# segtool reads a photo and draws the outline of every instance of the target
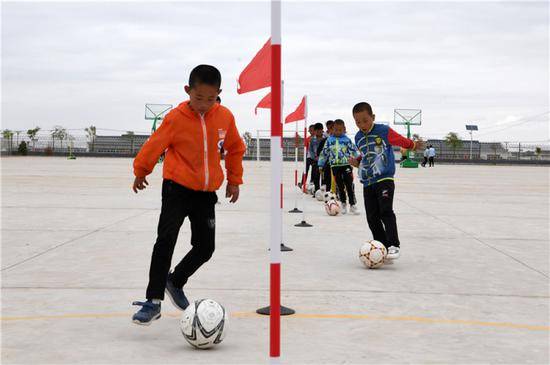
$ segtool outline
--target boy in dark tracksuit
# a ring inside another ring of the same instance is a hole
[[[317,149],[317,155],[320,155],[328,138],[332,135],[333,131],[334,121],[329,119],[326,123],[327,132],[323,139],[320,140],[319,145]],[[330,165],[329,165],[323,170],[323,174],[321,174],[321,185],[325,185],[326,191],[330,191],[332,188],[332,179]]]
[[[149,281],[146,292],[146,302],[133,302],[142,308],[131,317],[134,324],[147,325],[160,317],[161,305],[165,292],[177,308],[184,310],[190,304],[182,289],[191,275],[210,259],[215,249],[215,205],[217,201],[216,190],[223,184],[224,176],[220,163],[220,147],[224,147],[227,176],[226,196],[232,204],[237,201],[243,173],[242,161],[245,150],[245,146],[238,132],[233,115],[228,109],[216,102],[216,98],[220,92],[221,76],[215,66],[199,65],[192,70],[185,90],[189,95],[189,100],[182,103],[166,115],[161,125],[142,146],[134,161],[134,192],[145,189],[148,184],[146,176],[150,174],[157,163],[159,156],[166,151],[166,155],[163,165],[162,206],[149,271]],[[170,268],[174,249],[181,226],[185,218],[189,218],[191,225],[191,249],[170,274]]]
[[[363,190],[364,200],[368,224],[374,239],[383,243],[388,251],[387,258],[391,260],[399,258],[400,254],[400,246],[395,215],[393,209],[395,162],[392,145],[396,145],[405,149],[420,150],[424,147],[423,142],[419,141],[417,143],[400,135],[387,125],[374,123],[375,116],[370,105],[364,101],[355,105],[353,109],[353,116],[359,129],[355,137],[355,142],[362,156],[356,159],[350,158],[349,163],[359,168],[359,176],[364,186]]]
[[[326,141],[318,162],[319,168],[323,169],[325,165],[328,165],[334,175],[336,184],[338,188],[338,194],[339,198],[342,203],[342,215],[348,212],[347,198],[349,198],[350,212],[353,214],[358,214],[355,195],[353,185],[353,177],[352,168],[349,162],[350,157],[356,158],[360,155],[355,145],[345,134],[345,124],[343,120],[337,119],[334,122],[333,135],[328,137]]]
[[[312,172],[311,173],[311,182],[315,185],[315,190],[312,195],[315,197],[315,193],[320,187],[320,179],[319,170],[317,164],[318,156],[317,152],[318,150],[318,146],[323,134],[323,125],[320,123],[316,123],[313,127],[314,132],[309,142],[308,151],[308,156],[311,161]]]

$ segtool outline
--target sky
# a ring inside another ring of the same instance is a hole
[[[497,2],[493,1],[419,2],[311,2],[283,2],[282,43],[285,115],[293,111],[304,95],[308,95],[308,124],[339,118],[343,119],[350,133],[357,131],[350,111],[356,102],[367,101],[372,105],[378,121],[389,121],[393,126],[394,108],[422,109],[422,124],[412,130],[426,138],[442,138],[451,130],[468,139],[464,124],[478,124],[479,130],[473,137],[483,141],[549,141],[549,2]],[[270,36],[270,2],[2,2],[1,129],[24,130],[38,126],[45,130],[59,124],[75,135],[84,134],[84,127],[95,125],[99,134],[117,134],[125,131],[148,132],[152,123],[144,119],[144,104],[149,103],[178,104],[187,98],[184,90],[190,70],[198,64],[213,64],[222,72],[222,103],[234,112],[240,131],[268,136],[270,110],[260,110],[256,116],[253,108],[269,89],[241,95],[236,93],[238,75]],[[284,126],[291,136],[295,124]],[[394,126],[398,132],[404,132],[403,126]]]

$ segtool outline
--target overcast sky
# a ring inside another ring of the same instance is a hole
[[[480,140],[540,141],[549,140],[548,2],[512,2],[291,2],[283,4],[283,75],[285,82],[285,115],[294,109],[304,94],[309,96],[309,123],[338,118],[345,119],[350,132],[357,131],[350,112],[353,105],[361,100],[371,102],[378,120],[393,121],[393,108],[422,108],[422,126],[413,130],[427,137],[441,137],[452,130],[467,138],[464,124],[478,124]],[[269,110],[262,110],[254,116],[254,107],[269,89],[242,95],[236,94],[237,76],[270,36],[269,2],[202,2],[87,2],[12,2],[2,2],[2,128],[25,130],[37,126],[47,130],[57,124],[70,129],[81,129],[92,124],[101,129],[148,131],[151,123],[144,120],[144,103],[178,103],[186,99],[183,87],[193,66],[202,63],[216,65],[222,73],[222,100],[235,114],[241,133],[269,128]],[[99,135],[117,132],[100,131]]]

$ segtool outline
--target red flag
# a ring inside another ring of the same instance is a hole
[[[304,96],[300,104],[294,112],[288,115],[285,119],[285,123],[289,123],[301,120],[304,120],[306,116],[305,117],[306,101],[306,97]]]
[[[253,91],[271,86],[271,39],[270,38],[252,60],[240,74],[238,80],[238,87],[237,92],[240,94]]]
[[[255,114],[257,114],[257,109],[260,108],[268,109],[271,108],[271,92],[269,92],[257,105],[255,109]]]

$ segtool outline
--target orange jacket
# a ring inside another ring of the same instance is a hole
[[[225,163],[228,183],[238,185],[243,184],[242,177],[243,173],[242,160],[246,147],[238,132],[233,115],[228,109],[216,103],[205,115],[201,116],[189,107],[189,100],[181,104],[166,115],[161,125],[142,146],[134,161],[134,174],[138,177],[144,177],[151,173],[161,154],[166,151],[163,167],[163,178],[171,180],[190,189],[200,191],[215,191],[221,186],[224,176],[220,163],[220,149],[222,145],[225,151]]]

